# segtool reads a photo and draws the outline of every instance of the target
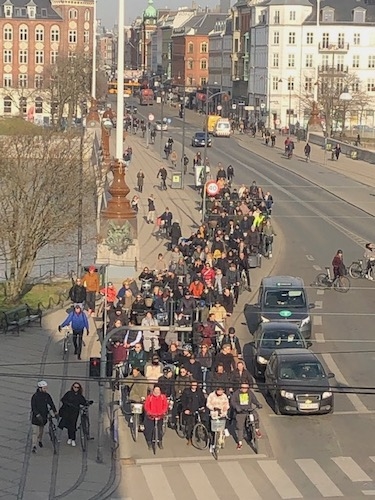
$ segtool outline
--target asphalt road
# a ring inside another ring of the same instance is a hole
[[[261,491],[260,498],[322,498],[375,496],[375,470],[372,458],[374,446],[373,429],[375,418],[375,396],[358,394],[358,390],[354,389],[354,394],[347,394],[347,388],[371,388],[373,383],[375,348],[373,333],[375,291],[372,283],[365,280],[352,281],[352,287],[348,294],[340,294],[332,290],[321,293],[310,287],[308,294],[310,301],[317,305],[313,311],[313,350],[318,353],[329,370],[335,373],[337,390],[334,415],[325,416],[308,416],[298,417],[276,416],[265,400],[261,415],[262,427],[265,432],[261,453],[281,464],[285,473],[297,488],[279,487],[280,474],[274,470],[270,472],[269,465],[259,465],[278,493],[268,491],[264,483],[255,489]],[[363,255],[363,244],[373,240],[375,225],[373,217],[345,198],[345,193],[354,193],[358,200],[368,197],[368,187],[359,184],[353,185],[353,180],[340,175],[340,192],[335,194],[333,173],[323,166],[319,166],[320,177],[314,184],[302,176],[304,171],[294,174],[289,168],[297,159],[288,161],[281,157],[272,161],[241,146],[236,139],[214,138],[212,149],[208,150],[212,174],[218,161],[226,166],[230,163],[235,167],[235,184],[249,184],[254,180],[273,195],[275,202],[274,210],[275,218],[285,240],[285,248],[272,274],[288,274],[302,277],[307,285],[313,281],[314,276],[329,263],[338,248],[344,249],[344,259],[347,264]],[[169,450],[162,453],[188,464],[189,457],[199,457],[198,453],[186,448],[178,438],[170,437]],[[166,135],[170,135],[179,143],[182,139],[181,121],[177,117],[177,110],[165,109],[165,116],[173,116],[172,125]],[[142,443],[133,448],[134,457],[145,461],[143,466],[154,465]],[[187,117],[186,130],[186,149],[193,155],[190,145],[192,133],[199,128]],[[237,453],[238,460],[251,463],[251,449]],[[230,443],[226,452],[229,462],[236,453],[234,446]],[[152,111],[158,120],[160,108],[156,104]],[[205,498],[224,498],[220,492]],[[193,186],[193,175],[188,174],[187,183]],[[139,114],[150,112],[138,106]],[[305,477],[314,485],[311,489]],[[236,490],[238,498],[243,498]]]

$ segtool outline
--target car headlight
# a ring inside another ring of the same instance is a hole
[[[308,316],[302,320],[301,323],[301,327],[302,327],[308,324],[309,322],[310,324],[311,318],[312,317]]]
[[[294,398],[294,394],[291,392],[289,392],[285,390],[281,390],[280,393],[281,396],[287,399],[293,400]]]
[[[271,321],[267,318],[263,316],[261,316],[261,321],[265,323],[269,323],[267,322]]]
[[[331,397],[332,396],[332,392],[328,391],[324,392],[323,391],[322,398],[322,399],[326,399]]]
[[[268,360],[262,356],[258,356],[257,359],[257,361],[258,363],[263,365],[268,363]]]

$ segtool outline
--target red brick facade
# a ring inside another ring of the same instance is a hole
[[[189,86],[199,87],[205,85],[208,80],[208,55],[209,39],[207,35],[180,35],[172,38],[172,77],[175,83],[180,83]]]

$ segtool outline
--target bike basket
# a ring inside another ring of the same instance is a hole
[[[211,419],[211,431],[214,432],[224,431],[226,424],[226,419]]]
[[[131,406],[131,412],[134,414],[142,414],[143,412],[143,404],[139,403],[132,403]]]

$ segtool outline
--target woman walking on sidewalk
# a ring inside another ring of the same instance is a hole
[[[144,180],[145,176],[141,168],[137,174],[137,184],[138,190],[141,194],[143,190]]]
[[[151,194],[148,199],[148,209],[147,220],[146,218],[147,223],[154,223],[155,213],[155,203],[154,196],[155,195]]]

